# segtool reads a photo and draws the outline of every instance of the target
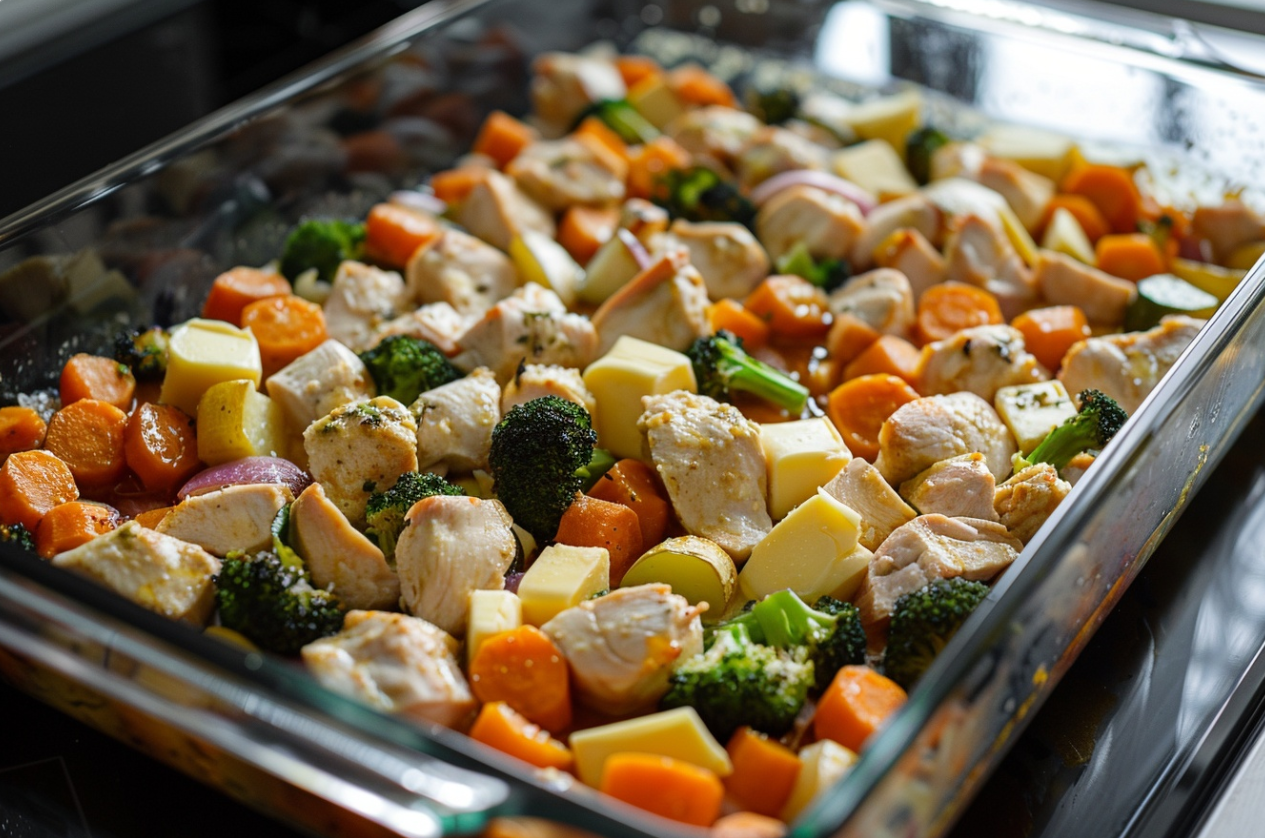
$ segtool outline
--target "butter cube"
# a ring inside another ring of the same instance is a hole
[[[595,429],[598,435],[598,445],[620,458],[640,458],[642,454],[642,435],[636,426],[643,411],[642,400],[644,396],[664,394],[678,390],[696,391],[696,382],[690,361],[684,354],[630,336],[621,336],[607,354],[590,365],[583,374],[584,384],[594,396],[597,405]]]
[[[749,599],[761,599],[771,593],[788,588],[809,603],[838,589],[855,569],[851,557],[858,544],[861,518],[858,513],[819,489],[816,494],[795,508],[757,544],[739,575],[739,586]]]
[[[515,593],[503,590],[476,590],[471,593],[466,638],[467,663],[471,662],[484,641],[497,634],[520,627],[522,623],[522,602]]]
[[[160,394],[160,402],[175,406],[191,416],[196,414],[200,398],[210,387],[225,381],[248,380],[258,389],[262,376],[262,366],[257,341],[251,332],[220,321],[193,319],[172,329],[169,342],[167,367]]]
[[[569,739],[579,777],[586,784],[597,788],[607,757],[620,752],[640,752],[670,757],[708,769],[723,777],[732,773],[733,768],[728,754],[706,728],[693,707],[681,707],[641,717],[574,732]]]
[[[768,501],[770,516],[778,521],[832,479],[848,464],[852,455],[835,426],[825,416],[811,419],[761,425],[761,438],[768,469]]]
[[[1078,413],[1075,405],[1061,382],[1057,380],[1046,381],[1000,388],[995,397],[995,406],[998,414],[1011,431],[1022,454],[1027,455],[1055,428]]]
[[[522,605],[522,620],[527,624],[539,627],[564,610],[577,605],[595,594],[610,588],[610,564],[609,553],[605,548],[552,545],[543,550],[521,579],[518,592]]]
[[[282,456],[287,452],[284,414],[279,406],[268,397],[258,392],[255,383],[249,380],[236,380],[218,383],[208,389],[196,407],[198,456],[206,464],[215,465],[250,456]]]
[[[857,755],[849,749],[827,738],[802,749],[798,754],[802,766],[787,802],[781,814],[782,819],[788,822],[795,819],[813,800],[818,794],[831,786],[846,774],[858,760]]]
[[[902,159],[888,142],[879,139],[862,142],[839,151],[832,157],[832,167],[836,174],[853,182],[875,195],[882,201],[909,194],[917,190],[917,183],[910,174]]]

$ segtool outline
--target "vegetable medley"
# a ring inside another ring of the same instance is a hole
[[[748,91],[744,106],[727,85],[695,65],[666,70],[645,58],[548,54],[534,64],[532,116],[492,113],[461,163],[357,219],[311,218],[293,228],[274,265],[234,268],[217,277],[197,320],[120,334],[113,357],[75,354],[61,370],[58,408],[0,407],[0,538],[94,579],[149,609],[303,663],[322,684],[382,709],[456,728],[536,769],[559,772],[661,816],[705,827],[728,818],[774,835],[842,774],[1116,432],[1265,248],[1265,221],[1237,200],[1200,208],[1159,206],[1128,169],[1088,161],[1069,139],[1003,128],[966,140],[922,123],[921,100],[911,92],[856,105],[820,92]]]

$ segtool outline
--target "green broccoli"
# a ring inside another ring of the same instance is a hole
[[[577,128],[588,116],[596,117],[628,144],[644,144],[652,141],[660,135],[659,130],[636,110],[626,99],[611,99],[597,102],[584,109],[574,123]]]
[[[219,574],[215,577],[216,597],[221,623],[245,636],[264,649],[286,655],[296,654],[303,646],[319,638],[337,633],[343,625],[344,608],[335,594],[312,587],[308,573],[296,556],[281,557],[274,551],[265,551],[249,557],[242,553],[230,553],[225,557]]]
[[[745,97],[748,110],[768,125],[780,125],[796,117],[799,112],[801,101],[798,92],[788,88],[776,88],[768,90],[757,90],[753,88],[748,90]]]
[[[741,223],[749,228],[753,228],[757,207],[732,183],[725,180],[713,170],[703,167],[694,167],[683,170],[670,170],[657,182],[652,199],[674,218],[683,218],[690,221],[724,221]]]
[[[744,626],[754,641],[806,656],[815,666],[815,686],[820,689],[827,685],[842,666],[865,663],[866,639],[857,609],[850,604],[827,597],[820,597],[812,608],[789,589],[769,595],[746,611],[724,624],[721,628],[735,624]]]
[[[292,230],[286,239],[280,263],[280,272],[292,282],[301,274],[310,269],[316,269],[320,280],[332,282],[339,266],[345,260],[361,259],[364,253],[365,227],[362,222],[352,222],[335,219],[313,219],[301,223]]]
[[[26,551],[34,553],[36,549],[33,537],[30,531],[22,523],[8,524],[0,523],[0,543],[11,543]]]
[[[1089,450],[1102,450],[1127,421],[1127,414],[1114,399],[1095,389],[1086,389],[1079,394],[1078,401],[1082,404],[1079,413],[1051,431],[1033,451],[1025,457],[1015,455],[1013,466],[1015,473],[1030,465],[1044,462],[1061,471],[1076,455]]]
[[[778,273],[800,276],[827,293],[834,291],[845,283],[851,276],[850,263],[845,259],[832,258],[814,259],[803,241],[799,241],[786,253],[777,260],[776,267]]]
[[[493,430],[489,460],[497,495],[516,522],[541,542],[548,541],[556,534],[561,517],[573,502],[575,494],[601,477],[612,462],[611,454],[595,447],[596,435],[591,426],[591,417],[583,407],[551,394],[513,407]]]
[[[814,680],[814,664],[790,652],[754,642],[744,624],[732,623],[718,630],[710,646],[705,652],[682,663],[669,677],[670,686],[660,705],[666,709],[684,706],[693,706],[708,728],[720,742],[725,742],[739,726],[746,725],[772,736],[778,736],[790,730],[805,701]]]
[[[989,588],[986,584],[956,577],[946,580],[938,579],[918,590],[896,599],[889,629],[888,643],[883,660],[883,673],[907,690],[913,685],[946,645],[969,615],[987,595]]]
[[[685,352],[691,361],[700,393],[720,401],[728,401],[733,391],[745,392],[775,404],[796,416],[803,411],[809,395],[808,389],[774,368],[752,357],[745,352],[741,339],[725,329],[711,336],[697,339]]]
[[[393,335],[385,338],[374,347],[360,355],[376,385],[378,394],[388,396],[405,405],[411,405],[422,392],[444,385],[463,377],[463,373],[451,363],[439,348],[427,341],[405,335]]]
[[[919,185],[925,185],[930,181],[932,160],[936,151],[951,142],[950,138],[942,131],[934,127],[926,126],[915,130],[908,135],[906,142],[906,164],[911,174]]]
[[[367,503],[366,512],[367,527],[366,535],[373,539],[389,561],[393,560],[397,541],[405,525],[405,516],[414,504],[425,498],[437,495],[462,496],[466,494],[463,489],[432,473],[406,472],[400,476],[392,487],[384,492],[372,494]]]
[[[147,329],[139,329],[125,330],[116,336],[114,344],[114,359],[120,363],[127,365],[137,380],[161,380],[166,371],[168,354],[169,334],[162,328],[155,327]]]

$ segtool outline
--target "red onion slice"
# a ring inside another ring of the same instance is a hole
[[[287,486],[295,497],[312,482],[311,477],[289,460],[273,457],[258,456],[244,458],[211,467],[199,473],[186,482],[176,495],[180,501],[189,496],[203,494],[236,485],[279,484]]]
[[[628,250],[636,262],[639,270],[643,271],[652,265],[652,258],[640,240],[627,228],[620,227],[616,230],[616,234]]]
[[[773,176],[759,184],[752,190],[750,198],[758,206],[763,204],[776,194],[790,187],[800,185],[815,187],[848,199],[857,204],[863,215],[868,214],[878,205],[875,197],[858,185],[846,179],[825,172],[804,169],[785,172]]]

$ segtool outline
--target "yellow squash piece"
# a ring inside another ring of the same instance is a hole
[[[595,429],[598,435],[598,445],[620,458],[641,458],[643,441],[637,423],[643,411],[642,400],[644,396],[664,394],[678,390],[696,391],[696,381],[690,361],[684,354],[637,338],[621,336],[607,354],[590,365],[583,374],[584,383],[597,402]]]
[[[830,162],[834,172],[860,186],[884,201],[912,193],[918,189],[917,183],[909,173],[902,158],[888,142],[876,139],[862,142],[845,148],[835,153]]]
[[[909,134],[921,125],[922,98],[919,92],[912,90],[862,103],[850,109],[843,118],[862,140],[878,139],[886,141],[897,152],[903,154]]]
[[[684,597],[692,606],[704,601],[709,606],[703,617],[720,620],[737,587],[737,572],[732,557],[713,541],[697,536],[683,536],[666,540],[643,555],[628,569],[621,582],[620,587],[630,587],[654,583],[668,584],[674,593]]]
[[[1077,220],[1067,209],[1060,207],[1053,214],[1044,234],[1041,245],[1043,248],[1063,253],[1081,262],[1093,266],[1097,264],[1093,245]]]
[[[811,497],[845,467],[851,459],[851,453],[834,425],[825,416],[810,419],[761,425],[761,439],[768,470],[768,508],[774,521],[785,517],[792,509]]]
[[[576,304],[578,287],[584,278],[584,271],[561,245],[550,236],[531,230],[525,230],[512,239],[508,251],[523,283],[533,282],[554,291],[568,309]]]
[[[751,599],[761,599],[771,593],[788,588],[809,603],[846,585],[857,572],[858,557],[853,555],[858,546],[860,514],[819,489],[812,497],[798,506],[772,529],[768,535],[756,545],[739,575],[742,593]]]
[[[196,405],[198,456],[204,463],[214,465],[250,456],[282,456],[286,451],[285,418],[279,406],[268,397],[258,392],[252,380],[235,380],[218,383],[208,389]]]
[[[251,332],[221,321],[193,319],[172,329],[168,352],[168,363],[160,395],[161,402],[175,406],[190,415],[196,415],[201,396],[213,386],[225,381],[248,380],[257,390],[262,377],[262,368],[257,341]]]
[[[798,816],[820,792],[828,788],[848,772],[858,759],[857,755],[847,748],[831,740],[825,739],[803,748],[799,753],[802,767],[782,812],[782,818],[789,822]]]
[[[467,662],[472,661],[482,643],[494,635],[520,627],[522,623],[522,602],[515,593],[503,590],[475,590],[471,594],[466,636],[466,650]]]
[[[1219,302],[1224,302],[1246,275],[1246,269],[1225,268],[1214,264],[1179,258],[1174,258],[1170,266],[1171,272],[1176,276],[1203,291],[1216,297]]]
[[[653,74],[638,82],[628,92],[626,101],[643,117],[661,131],[675,119],[686,111],[685,106],[667,83],[666,78],[661,74]]]
[[[539,627],[562,611],[577,605],[595,594],[610,588],[610,564],[609,553],[605,548],[562,545],[555,544],[545,548],[521,579],[518,594],[521,603],[523,623]]]
[[[993,156],[1010,160],[1035,173],[1059,183],[1071,167],[1075,145],[1071,139],[1055,133],[1029,127],[1010,125],[998,125],[988,130],[977,142]]]
[[[594,788],[599,783],[606,759],[613,754],[621,752],[639,752],[671,757],[708,769],[723,777],[732,773],[732,764],[727,753],[706,728],[693,707],[683,707],[584,730],[571,734],[569,741],[572,749],[579,779]]]

